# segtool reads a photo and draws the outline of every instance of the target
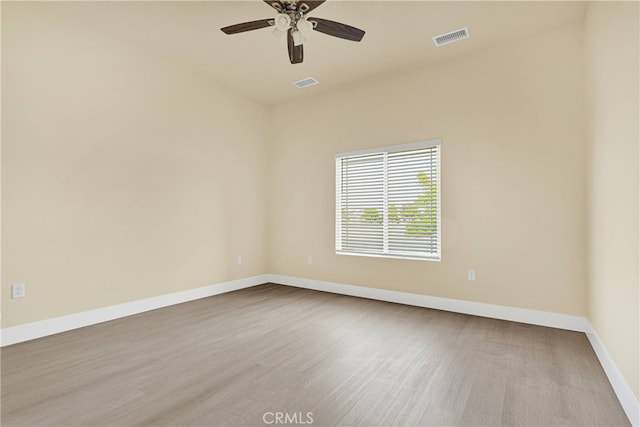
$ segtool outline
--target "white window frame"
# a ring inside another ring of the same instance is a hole
[[[424,141],[374,148],[336,153],[334,156],[335,160],[336,186],[336,209],[335,213],[336,247],[336,255],[363,256],[367,257],[390,258],[435,261],[441,261],[442,249],[441,242],[442,238],[441,217],[441,189],[442,185],[441,176],[442,152],[440,139],[435,139]],[[438,252],[427,256],[419,255],[388,254],[388,195],[387,188],[388,184],[387,173],[387,155],[384,156],[384,184],[383,197],[383,253],[366,253],[342,250],[342,223],[340,219],[342,207],[341,198],[342,176],[338,161],[343,158],[373,154],[391,153],[435,147],[438,146],[438,166],[436,171],[437,181],[437,234],[436,239]]]

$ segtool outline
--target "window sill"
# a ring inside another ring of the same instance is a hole
[[[340,251],[335,251],[336,255],[358,256],[361,257],[385,258],[396,259],[412,260],[419,261],[431,261],[440,262],[442,257],[438,256],[423,257],[415,256],[391,255],[383,254],[375,254],[359,253]]]

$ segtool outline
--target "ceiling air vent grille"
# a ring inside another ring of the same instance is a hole
[[[464,39],[469,37],[469,33],[468,28],[465,27],[460,29],[452,31],[451,32],[439,35],[433,37],[434,44],[439,47],[440,46],[460,40]]]
[[[309,77],[292,83],[299,88],[304,88],[310,86],[315,85],[319,83],[316,79],[312,77]]]

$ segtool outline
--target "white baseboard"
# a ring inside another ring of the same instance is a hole
[[[588,321],[582,317],[558,313],[540,311],[513,307],[496,305],[417,294],[329,282],[308,279],[274,274],[268,274],[269,282],[291,286],[322,291],[365,298],[460,313],[549,327],[582,332],[587,332],[589,328]]]
[[[622,375],[590,323],[589,326],[589,331],[586,332],[587,337],[618,399],[632,425],[636,427],[640,427],[640,403]]]
[[[91,325],[156,309],[198,299],[262,284],[268,282],[267,275],[260,275],[251,277],[154,297],[68,315],[6,328],[0,329],[0,346],[2,347],[66,331]]]

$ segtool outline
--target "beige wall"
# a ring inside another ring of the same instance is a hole
[[[588,187],[589,191],[588,209],[589,213],[588,229],[589,243],[588,273],[589,318],[608,351],[635,394],[640,398],[639,348],[640,344],[639,313],[640,308],[639,191],[639,62],[639,10],[637,2],[617,3],[590,3],[585,22],[585,57],[587,113],[586,118],[586,134],[589,147]]]
[[[272,273],[584,316],[587,310],[585,282],[585,149],[583,139],[583,26],[575,25],[523,41],[482,51],[415,71],[345,89],[341,92],[275,107],[270,120],[287,125],[271,133],[270,165],[271,169],[270,269]],[[441,262],[390,259],[336,255],[334,248],[334,153],[436,138],[442,138],[442,195],[443,251]],[[466,272],[473,267],[477,272],[476,282],[467,281]],[[306,255],[314,256],[314,265],[307,265]]]
[[[152,56],[112,37],[103,37],[78,22],[69,22],[44,3],[3,3],[2,24],[2,205],[2,327],[10,326],[267,272],[264,211],[265,205],[267,108],[243,99],[177,65]],[[27,298],[10,300],[10,283],[26,283]],[[236,255],[244,256],[244,264],[236,265]]]

